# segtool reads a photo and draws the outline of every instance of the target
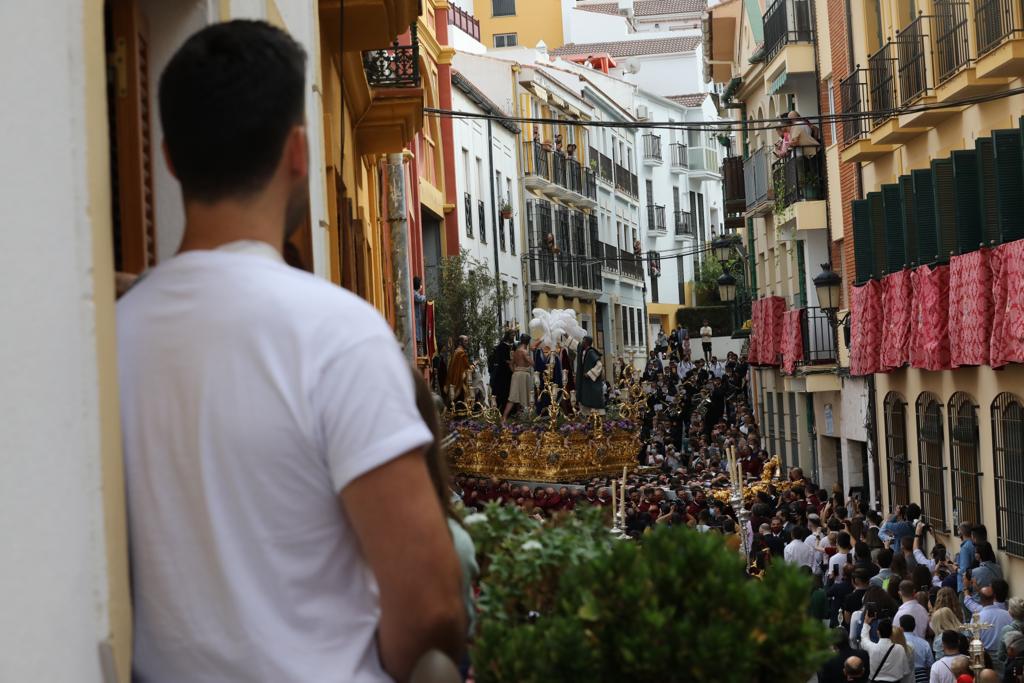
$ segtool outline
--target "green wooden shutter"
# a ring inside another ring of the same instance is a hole
[[[898,183],[902,199],[901,204],[904,229],[905,256],[908,267],[913,267],[917,265],[918,257],[918,229],[915,210],[915,197],[912,177],[908,174],[899,178]]]
[[[869,208],[871,234],[873,251],[872,255],[873,263],[872,272],[875,277],[881,277],[889,272],[886,255],[886,232],[885,215],[882,196],[882,192],[871,192],[867,194]]]
[[[1013,241],[1024,237],[1024,156],[1021,149],[1021,134],[1019,130],[997,130],[992,133],[994,149],[994,162],[996,173],[996,191],[999,216],[1000,235],[1003,242]]]
[[[902,201],[899,184],[886,184],[881,187],[885,221],[887,273],[897,272],[905,267],[907,263],[905,247]]]
[[[999,226],[999,213],[996,195],[996,180],[993,142],[991,137],[985,137],[976,139],[976,152],[979,181],[979,198],[981,205],[982,237],[986,246],[994,246],[999,244],[1001,240]]]
[[[918,265],[935,263],[938,259],[938,243],[936,233],[934,194],[932,171],[928,169],[918,169],[912,171],[915,199],[915,214],[917,219],[918,233]]]
[[[874,259],[872,247],[872,238],[868,200],[852,200],[851,206],[853,225],[856,279],[858,284],[862,284],[871,279],[874,265]]]
[[[956,254],[964,254],[978,249],[982,242],[982,216],[978,183],[978,157],[974,150],[959,150],[952,153],[951,158],[954,178],[957,232]]]
[[[957,222],[954,179],[952,161],[948,158],[931,161],[934,189],[936,237],[938,244],[937,255],[939,263],[947,263],[950,256],[956,252],[957,232]]]

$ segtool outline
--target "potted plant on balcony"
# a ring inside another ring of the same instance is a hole
[[[506,220],[511,219],[513,210],[511,205],[507,199],[501,205],[499,210],[502,219]]]
[[[592,158],[589,162],[590,169],[595,173],[597,173],[598,169],[598,163],[597,159]]]

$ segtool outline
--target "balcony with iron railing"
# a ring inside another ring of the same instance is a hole
[[[661,137],[654,134],[643,134],[643,159],[645,164],[650,165],[662,165]]]
[[[475,40],[480,42],[480,22],[469,12],[467,12],[454,3],[450,3],[448,16],[449,24],[458,28]]]
[[[691,212],[684,210],[678,210],[674,212],[674,218],[675,234],[677,238],[692,237],[696,237],[695,223],[694,218]]]
[[[773,189],[770,182],[770,165],[771,155],[768,148],[762,147],[754,151],[743,161],[744,181],[744,187],[746,198],[746,212],[756,215],[767,212],[770,208],[770,202],[774,199]]]
[[[624,167],[618,164],[614,164],[614,183],[616,190],[635,199],[638,198],[638,183],[636,175]]]
[[[799,364],[804,366],[811,365],[826,365],[835,364],[837,359],[834,329],[831,324],[826,313],[819,307],[807,307],[801,310],[801,330],[803,345],[803,359]]]
[[[810,44],[815,40],[814,21],[811,0],[774,0],[763,16],[765,62],[771,62],[787,45],[801,43]]]
[[[873,112],[871,123],[876,128],[895,115],[897,106],[896,91],[896,60],[893,54],[892,43],[888,42],[868,58],[869,83],[871,108]]]
[[[661,234],[665,234],[667,230],[665,215],[665,205],[649,205],[647,208],[647,226],[649,232]]]
[[[938,83],[942,83],[952,78],[971,64],[971,42],[968,15],[968,2],[961,0],[935,0],[933,6],[934,14],[936,75]]]
[[[627,251],[619,250],[619,268],[622,275],[631,279],[640,280],[644,280],[644,263],[641,257]]]
[[[410,43],[404,46],[397,39],[390,48],[363,52],[363,65],[368,84],[374,88],[416,88],[420,85],[419,62],[419,48],[415,22],[410,29]]]
[[[549,182],[551,177],[550,173],[550,160],[551,154],[540,141],[524,141],[524,172],[527,186],[537,188]]]
[[[614,166],[611,158],[601,153],[598,158],[599,160],[599,177],[603,180],[609,183],[614,183]]]
[[[930,66],[930,43],[926,42],[928,38],[928,17],[922,15],[915,19],[901,31],[897,31],[896,44],[900,107],[907,107],[927,95],[930,90],[929,84]]]
[[[975,0],[975,25],[978,50],[976,69],[978,77],[1018,77],[1024,68],[1024,4],[1019,0]]]
[[[865,119],[866,113],[870,111],[870,104],[868,86],[868,71],[858,66],[850,73],[848,77],[840,81],[840,87],[842,122],[842,143],[844,147],[867,137],[870,129]]]
[[[686,145],[679,143],[669,143],[670,169],[678,173],[684,171],[688,168],[688,157]]]
[[[823,200],[826,186],[823,161],[824,154],[818,153],[813,156],[805,156],[803,147],[792,150],[783,158],[777,159],[773,165],[773,182],[776,208],[785,209],[799,202]]]

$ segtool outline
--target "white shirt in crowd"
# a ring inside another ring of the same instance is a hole
[[[695,364],[690,361],[683,360],[678,363],[677,367],[677,371],[678,375],[681,379],[685,379],[686,376],[690,371],[695,369]]]
[[[840,550],[830,557],[828,564],[828,577],[840,577],[845,576],[845,567],[850,561],[848,554],[852,554],[852,550],[848,553]]]
[[[798,566],[806,566],[812,569],[815,551],[803,541],[794,538],[784,547],[784,560],[788,563]]]
[[[821,575],[822,571],[822,553],[819,548],[819,544],[821,539],[820,535],[814,533],[810,533],[803,542],[808,548],[812,554],[811,566],[815,574]]]
[[[889,639],[880,637],[877,643],[871,641],[870,628],[862,627],[861,648],[868,653],[871,667],[868,678],[871,681],[888,682],[902,681],[905,676],[913,670],[905,648],[901,645],[895,644]]]
[[[353,480],[404,453],[427,444],[433,438],[417,412],[411,371],[386,323],[364,300],[325,281],[285,265],[275,251],[229,250],[186,252],[157,266],[118,303],[118,348],[135,613],[135,670],[146,683],[249,681],[377,683],[390,680],[380,664],[375,638],[380,612],[377,585],[336,496]]]
[[[956,679],[952,672],[952,665],[959,655],[947,655],[933,663],[930,670],[929,683],[955,683]]]
[[[893,620],[893,624],[899,624],[900,618],[907,613],[915,618],[915,625],[914,634],[921,638],[925,637],[929,622],[930,617],[928,611],[915,599],[905,602],[899,607]]]
[[[709,369],[714,377],[718,378],[722,378],[725,373],[725,367],[720,360],[712,364],[709,364]]]
[[[700,332],[702,343],[711,343],[712,337],[713,332],[710,326],[705,325],[700,328]]]

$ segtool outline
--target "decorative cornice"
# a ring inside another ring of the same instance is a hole
[[[437,64],[442,65],[440,64],[450,65],[456,53],[455,48],[447,46],[441,46],[436,59]]]

